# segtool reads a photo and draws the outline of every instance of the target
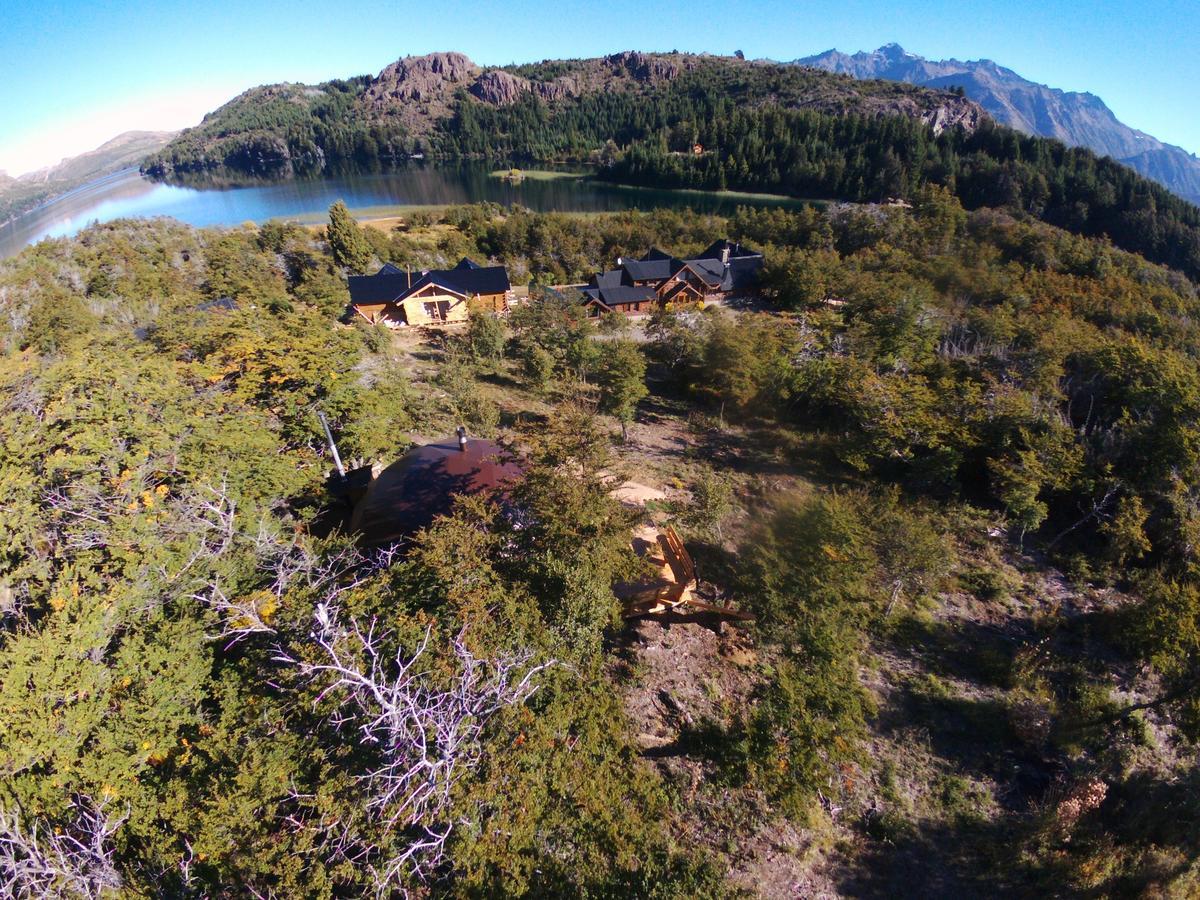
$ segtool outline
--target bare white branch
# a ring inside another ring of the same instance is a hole
[[[115,894],[123,884],[115,865],[110,839],[127,818],[127,813],[117,816],[107,814],[103,803],[97,804],[86,797],[78,797],[73,804],[73,819],[63,828],[53,828],[42,822],[23,823],[15,813],[0,808],[0,896],[19,898],[86,898],[92,900]]]
[[[398,852],[384,853],[372,848],[362,853],[374,873],[380,895],[396,889],[406,875],[424,880],[443,860],[445,842],[456,824],[450,812],[453,786],[479,763],[482,732],[490,718],[506,707],[522,703],[534,693],[536,676],[554,662],[530,665],[532,654],[525,652],[482,661],[469,651],[460,633],[451,646],[458,663],[458,673],[446,687],[432,680],[424,662],[432,633],[428,629],[414,652],[383,653],[386,635],[378,633],[374,620],[365,628],[353,621],[343,627],[337,607],[323,602],[316,609],[311,637],[320,653],[315,663],[280,648],[275,659],[296,669],[320,690],[316,704],[335,696],[339,699],[327,720],[336,729],[352,733],[360,744],[374,751],[378,764],[360,776],[367,795],[366,808],[372,819],[388,830],[408,835]]]

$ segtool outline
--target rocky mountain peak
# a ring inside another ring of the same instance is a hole
[[[373,99],[408,100],[422,101],[438,97],[454,87],[470,81],[478,75],[480,70],[468,56],[459,52],[438,52],[420,56],[403,58],[383,69],[368,90]]]

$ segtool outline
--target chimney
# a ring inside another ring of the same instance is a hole
[[[457,429],[458,443],[459,450],[465,452],[468,443],[465,427],[460,425]]]
[[[728,266],[730,257],[730,246],[727,242],[723,247],[721,253],[721,260],[724,265]]]

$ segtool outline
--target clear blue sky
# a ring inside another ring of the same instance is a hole
[[[15,174],[78,152],[128,128],[171,128],[193,123],[206,110],[245,87],[272,81],[312,81],[377,71],[402,55],[457,48],[484,64],[602,54],[623,49],[680,50],[790,59],[835,47],[850,52],[894,41],[925,57],[991,58],[1033,80],[1070,90],[1086,90],[1101,96],[1123,121],[1193,152],[1200,151],[1196,88],[1200,81],[1200,0],[1096,2],[986,0],[975,2],[876,0],[826,0],[750,3],[692,1],[651,4],[617,0],[603,3],[439,0],[417,3],[406,0],[198,0],[3,0],[0,33],[0,168]]]

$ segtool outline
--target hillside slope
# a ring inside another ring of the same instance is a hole
[[[517,107],[530,102],[544,104],[546,116],[601,98],[659,97],[670,88],[682,89],[720,83],[742,104],[871,116],[899,115],[918,120],[940,131],[953,125],[973,129],[985,118],[980,107],[953,94],[882,82],[863,84],[787,67],[723,57],[626,52],[595,59],[554,61],[504,68],[480,68],[462,53],[446,52],[402,59],[375,75],[311,85],[284,84],[253,88],[206,116],[199,126],[186,130],[144,164],[144,171],[157,177],[220,170],[259,176],[284,177],[322,170],[339,160],[359,164],[418,156],[460,156],[468,152],[453,133],[455,121],[472,110]],[[588,139],[575,150],[586,154],[605,142]],[[528,156],[537,154],[528,141],[513,149]],[[622,136],[619,130],[605,135],[623,143]]]
[[[87,182],[126,168],[137,166],[146,155],[160,149],[175,136],[175,132],[130,131],[121,134],[91,151],[65,159],[54,165],[14,178],[0,172],[0,222],[4,222],[69,191]]]
[[[930,60],[906,51],[897,44],[888,44],[873,52],[843,53],[835,50],[795,60],[795,64],[861,79],[884,79],[942,89],[958,86],[999,122],[1027,133],[1055,138],[1071,146],[1086,147],[1102,155],[1108,155],[1172,189],[1177,194],[1193,202],[1200,201],[1200,158],[1120,122],[1102,100],[1092,93],[1065,91],[1035,83],[992,61]]]
[[[569,294],[535,290],[503,320],[476,316],[465,331],[344,327],[347,288],[326,233],[286,224],[195,230],[166,219],[113,221],[0,261],[0,772],[0,881],[9,897],[56,896],[56,883],[102,877],[119,897],[514,897],[793,898],[1194,897],[1200,887],[1200,584],[1193,556],[1200,523],[1200,294],[1184,278],[1107,245],[986,209],[969,213],[935,189],[912,205],[743,210],[728,218],[663,211],[576,216],[480,206],[409,216],[404,227],[341,232],[374,259],[417,269],[488,258],[541,284],[560,283],[654,246],[685,258],[724,234],[766,252],[762,302],[753,309],[670,310],[633,332],[624,320],[595,329]],[[332,526],[349,512],[324,488],[331,463],[314,409],[326,412],[346,458],[392,463],[418,435],[493,435],[524,462],[503,504],[468,497],[408,544],[372,553]],[[694,613],[622,621],[611,586],[634,575],[635,522],[676,528],[701,573],[700,598],[754,614],[736,625]],[[429,779],[386,775],[449,759],[448,790],[429,799]],[[610,493],[626,478],[660,501],[631,510]],[[51,855],[72,840],[94,850],[80,862]],[[22,865],[43,844],[49,865]]]

